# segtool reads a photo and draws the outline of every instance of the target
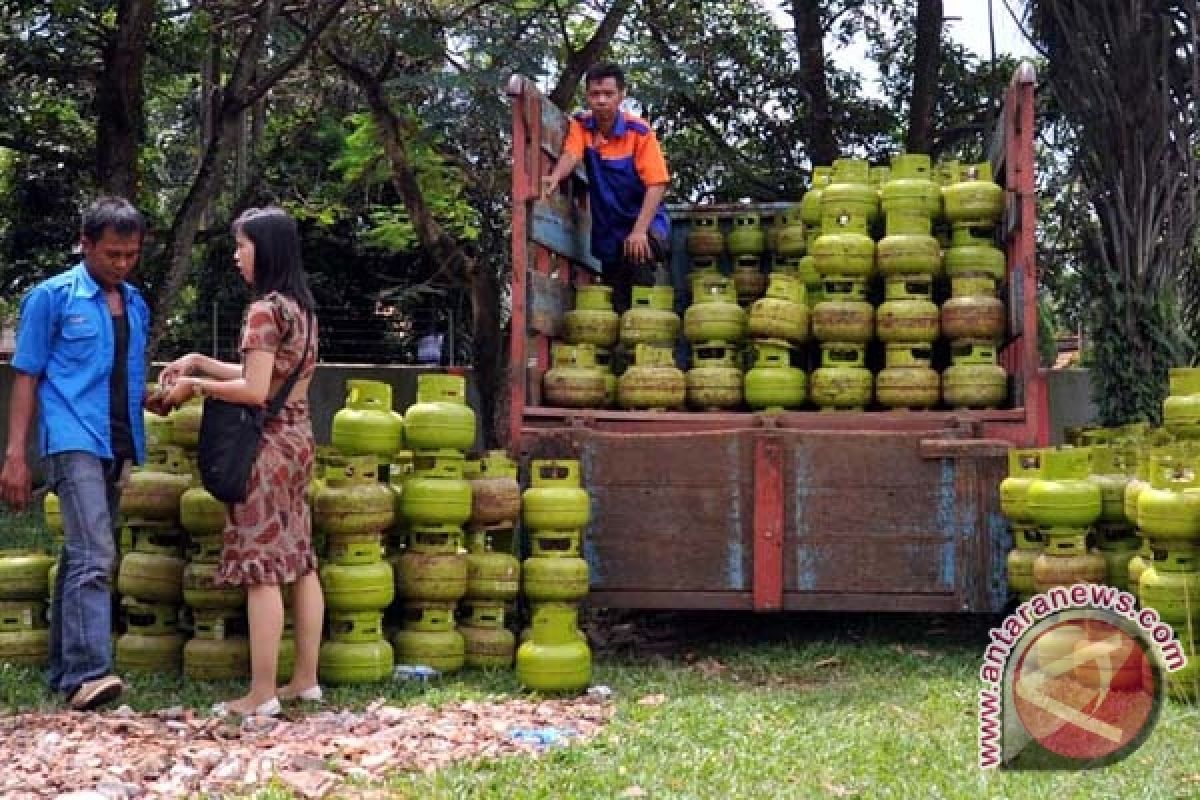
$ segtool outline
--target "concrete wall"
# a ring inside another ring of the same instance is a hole
[[[1047,383],[1050,417],[1051,444],[1061,444],[1064,440],[1063,432],[1065,428],[1094,424],[1097,410],[1092,398],[1092,390],[1090,370],[1077,368],[1043,370]]]
[[[384,381],[392,387],[394,408],[402,412],[415,401],[417,377],[421,373],[441,371],[435,368],[408,366],[388,366],[320,364],[317,369],[309,393],[315,439],[320,444],[329,444],[333,415],[344,405],[346,380],[363,379]],[[6,445],[8,432],[7,424],[14,371],[9,364],[0,364],[0,455]],[[35,471],[35,481],[40,481],[40,468],[37,450],[37,433],[35,429],[30,435],[29,462]],[[468,400],[478,412],[478,396],[468,371]]]

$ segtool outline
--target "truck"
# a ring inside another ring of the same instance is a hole
[[[998,487],[1006,473],[1009,448],[1045,446],[1049,440],[1048,399],[1037,348],[1034,149],[1034,68],[1026,63],[1017,68],[1003,98],[1003,110],[987,154],[1007,204],[999,231],[1006,254],[1008,331],[999,356],[1009,376],[1009,404],[995,410],[702,412],[554,408],[541,403],[540,386],[575,283],[595,280],[597,265],[590,253],[584,174],[576,172],[570,198],[545,203],[539,198],[540,178],[552,171],[569,119],[525,77],[514,76],[506,88],[512,103],[512,263],[507,424],[508,444],[524,463],[543,458],[578,458],[593,509],[583,548],[591,573],[590,605],[607,608],[672,610],[998,612],[1009,602],[1004,561],[1012,540],[1000,511]],[[675,225],[673,258],[684,258],[681,225]],[[732,213],[726,206],[704,206],[706,212]]]

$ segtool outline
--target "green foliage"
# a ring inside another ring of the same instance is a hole
[[[1048,298],[1044,296],[1039,296],[1037,305],[1038,319],[1038,348],[1040,364],[1044,367],[1053,367],[1058,355],[1054,321],[1055,317],[1054,310]]]
[[[436,221],[459,241],[474,242],[479,236],[478,211],[466,200],[463,171],[450,164],[436,149],[438,138],[429,135],[409,142],[408,156],[414,164],[420,188]],[[345,138],[342,154],[332,167],[341,172],[347,184],[372,190],[391,181],[391,172],[380,141],[375,121],[368,112],[351,115],[348,122],[352,132]],[[365,244],[391,252],[411,251],[417,244],[417,237],[407,210],[401,205],[368,207],[367,216],[371,225],[364,235]],[[415,125],[415,117],[409,116],[408,125]]]

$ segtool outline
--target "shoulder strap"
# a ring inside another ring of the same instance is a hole
[[[298,363],[285,382],[280,388],[275,397],[270,400],[266,410],[266,417],[273,417],[279,412],[299,378],[305,365],[310,346],[313,318],[312,312],[307,312],[306,317],[307,323],[305,344]]]

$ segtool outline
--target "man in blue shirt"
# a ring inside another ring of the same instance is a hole
[[[11,364],[17,372],[12,392],[6,453],[0,475],[0,499],[20,509],[30,502],[31,480],[26,458],[27,438],[35,407],[39,409],[39,450],[45,458],[47,485],[59,498],[64,528],[64,543],[53,593],[48,680],[51,690],[64,692],[73,710],[89,710],[117,698],[124,685],[112,672],[111,631],[111,582],[117,562],[114,523],[122,487],[132,463],[144,461],[143,402],[149,311],[138,290],[125,281],[139,259],[145,231],[144,218],[126,199],[102,196],[84,212],[81,231],[82,263],[33,287],[22,302],[15,355]]]
[[[549,200],[561,182],[583,161],[587,173],[592,227],[590,244],[592,255],[601,262],[605,282],[613,287],[614,308],[619,312],[629,308],[632,285],[653,283],[653,266],[666,260],[670,224],[663,201],[669,182],[668,168],[654,132],[644,120],[621,109],[625,96],[625,76],[618,64],[604,63],[593,66],[584,76],[588,111],[572,116],[558,161],[550,174],[542,177],[542,199]]]

